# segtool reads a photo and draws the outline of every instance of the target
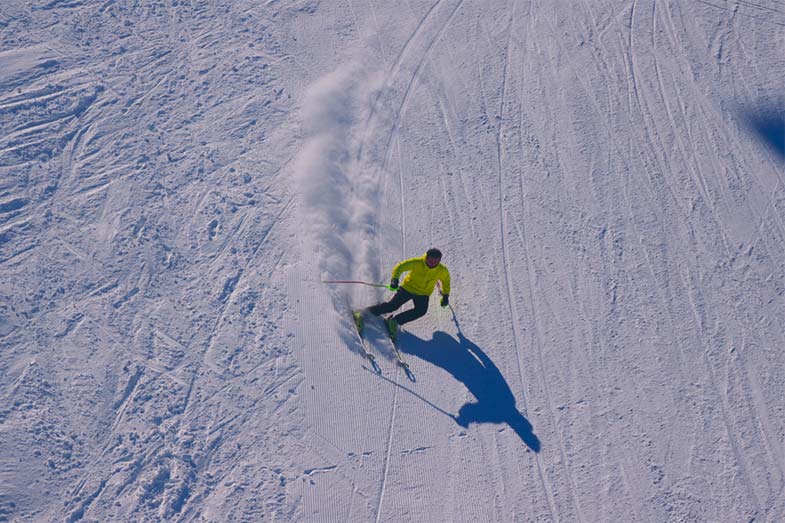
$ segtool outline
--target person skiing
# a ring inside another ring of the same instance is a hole
[[[385,320],[391,339],[395,340],[399,326],[419,318],[427,313],[430,297],[437,281],[441,282],[441,306],[446,308],[449,304],[450,284],[450,275],[447,267],[441,264],[442,252],[438,249],[430,248],[424,256],[407,259],[394,266],[389,288],[396,291],[395,295],[388,301],[368,307],[367,311],[377,316],[393,312],[409,301],[413,301],[414,307]],[[407,273],[400,285],[399,280],[403,273]]]

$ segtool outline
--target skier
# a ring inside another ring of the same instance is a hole
[[[446,308],[449,304],[450,284],[450,275],[448,269],[440,263],[443,254],[437,248],[430,248],[424,256],[408,259],[399,263],[393,268],[391,282],[389,288],[397,291],[390,301],[380,303],[367,308],[366,310],[377,316],[395,311],[410,300],[414,302],[414,308],[407,310],[385,320],[391,338],[395,340],[399,326],[412,321],[425,315],[428,309],[429,299],[434,289],[437,280],[441,282],[441,306]],[[403,273],[408,273],[403,280],[399,287],[399,279]]]

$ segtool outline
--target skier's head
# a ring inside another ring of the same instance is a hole
[[[426,252],[426,256],[425,260],[426,264],[429,268],[434,268],[439,265],[440,261],[442,257],[442,254],[440,250],[435,248],[431,248]]]

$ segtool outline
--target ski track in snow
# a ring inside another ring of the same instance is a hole
[[[778,521],[785,518],[785,334],[785,178],[782,136],[785,4],[746,2],[580,2],[524,0],[490,3],[439,0],[394,3],[269,0],[203,4],[76,1],[6,2],[0,10],[0,464],[0,521]],[[386,282],[393,263],[441,247],[452,276],[451,308],[441,309],[434,297],[427,316],[404,327],[398,344],[413,373],[401,372],[381,322],[368,318],[365,343],[377,355],[378,375],[363,356],[345,302],[359,308],[391,296],[378,288],[322,285],[321,278]]]

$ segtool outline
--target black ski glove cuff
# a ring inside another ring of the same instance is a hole
[[[397,278],[392,278],[390,284],[390,289],[393,290],[397,290],[399,286],[399,279]]]
[[[443,294],[441,300],[441,306],[443,307],[447,307],[449,304],[449,295],[445,294]]]

